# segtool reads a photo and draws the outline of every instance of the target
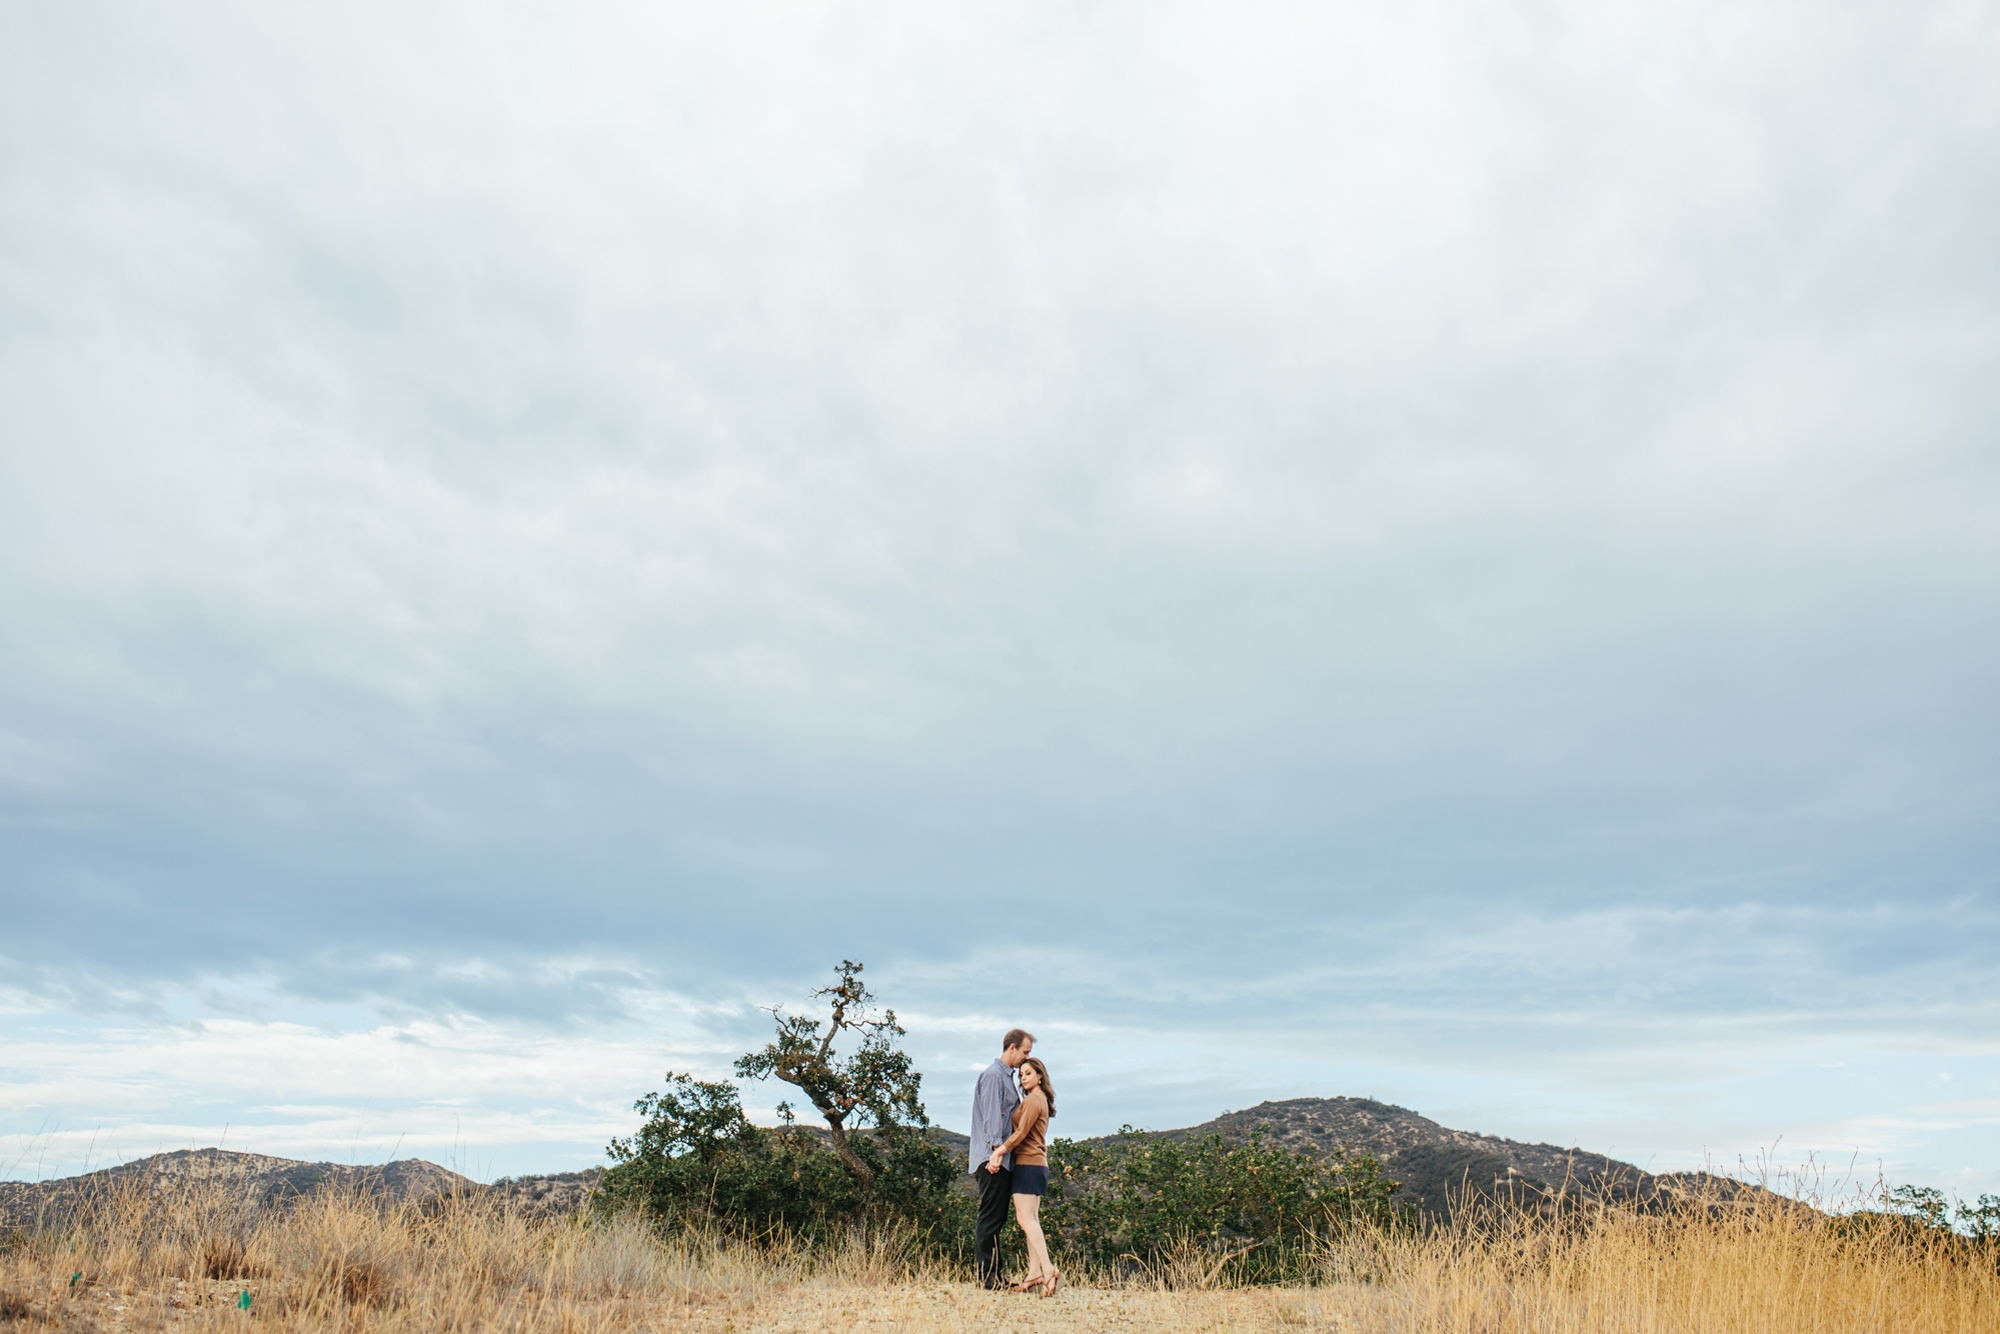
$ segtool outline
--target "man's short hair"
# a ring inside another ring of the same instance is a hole
[[[1016,1028],[1008,1031],[1003,1039],[1003,1050],[1020,1047],[1024,1042],[1030,1044],[1037,1040],[1033,1034],[1023,1029]]]

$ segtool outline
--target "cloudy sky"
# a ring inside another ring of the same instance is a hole
[[[668,1068],[714,1075],[848,956],[905,1017],[937,1118],[956,1125],[1004,1027],[1032,1026],[1059,1076],[1066,1133],[1184,1124],[1270,1097],[1373,1094],[1464,1128],[1600,1149],[1661,1169],[1771,1154],[1974,1192],[2000,1183],[2000,9],[1974,4],[1143,4],[8,5],[0,32],[0,1175],[31,1177],[201,1143],[346,1162],[422,1155],[479,1175],[588,1166]]]

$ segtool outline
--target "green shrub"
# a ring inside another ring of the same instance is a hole
[[[2000,1241],[2000,1196],[1981,1194],[1976,1204],[1958,1203],[1956,1213],[1958,1227],[1976,1241]]]
[[[1384,1177],[1375,1158],[1343,1152],[1294,1151],[1266,1144],[1261,1131],[1234,1143],[1217,1134],[1189,1141],[1147,1135],[1127,1126],[1111,1141],[1088,1145],[1059,1139],[1050,1148],[1050,1188],[1041,1213],[1052,1243],[1089,1268],[1120,1270],[1130,1267],[1154,1271],[1198,1256],[1196,1280],[1253,1283],[1298,1279],[1309,1275],[1319,1243],[1358,1223],[1390,1225],[1403,1216],[1392,1200],[1400,1184]]]
[[[844,1237],[857,1228],[905,1227],[926,1254],[955,1261],[969,1251],[973,1203],[951,1187],[963,1170],[957,1156],[908,1127],[896,1126],[850,1135],[848,1146],[869,1168],[873,1188],[865,1198],[853,1175],[818,1133],[789,1123],[773,1130],[755,1126],[744,1117],[737,1088],[726,1082],[709,1082],[670,1072],[665,1092],[650,1093],[634,1105],[647,1119],[630,1139],[613,1139],[599,1198],[609,1210],[640,1206],[667,1224],[702,1224],[743,1240],[794,1238],[813,1243]]]

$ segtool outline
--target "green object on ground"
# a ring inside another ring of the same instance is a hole
[[[239,1308],[247,1311],[251,1307],[252,1297],[249,1291],[245,1290],[241,1294],[238,1304]]]
[[[72,1275],[69,1285],[71,1288],[75,1287],[82,1276],[81,1270]]]

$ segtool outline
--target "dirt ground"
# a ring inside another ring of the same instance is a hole
[[[1024,1334],[1138,1330],[1319,1330],[1352,1332],[1393,1329],[1392,1312],[1381,1308],[1382,1294],[1359,1288],[1277,1289],[1183,1293],[1127,1289],[1064,1288],[1053,1298],[988,1292],[967,1283],[934,1283],[843,1287],[815,1283],[716,1296],[686,1304],[645,1299],[578,1304],[558,1326],[583,1331],[678,1331],[690,1334],[844,1334],[931,1331]],[[272,1320],[266,1311],[248,1312],[237,1306],[241,1291],[257,1284],[175,1281],[163,1290],[137,1292],[98,1288],[66,1295],[25,1321],[28,1329],[129,1334],[177,1329],[298,1330],[298,1318]],[[517,1329],[518,1311],[490,1312],[493,1329]],[[381,1317],[388,1328],[422,1327],[386,1311]]]
[[[1386,1322],[1368,1320],[1371,1293],[1338,1289],[1265,1289],[1197,1293],[1065,1288],[1050,1298],[990,1293],[968,1284],[910,1285],[901,1287],[841,1288],[803,1287],[768,1293],[746,1309],[703,1312],[687,1324],[689,1329],[732,1330],[736,1334],[804,1334],[903,1331],[1004,1331],[1010,1334],[1066,1334],[1071,1331],[1156,1330],[1319,1330],[1356,1331],[1386,1327]]]

